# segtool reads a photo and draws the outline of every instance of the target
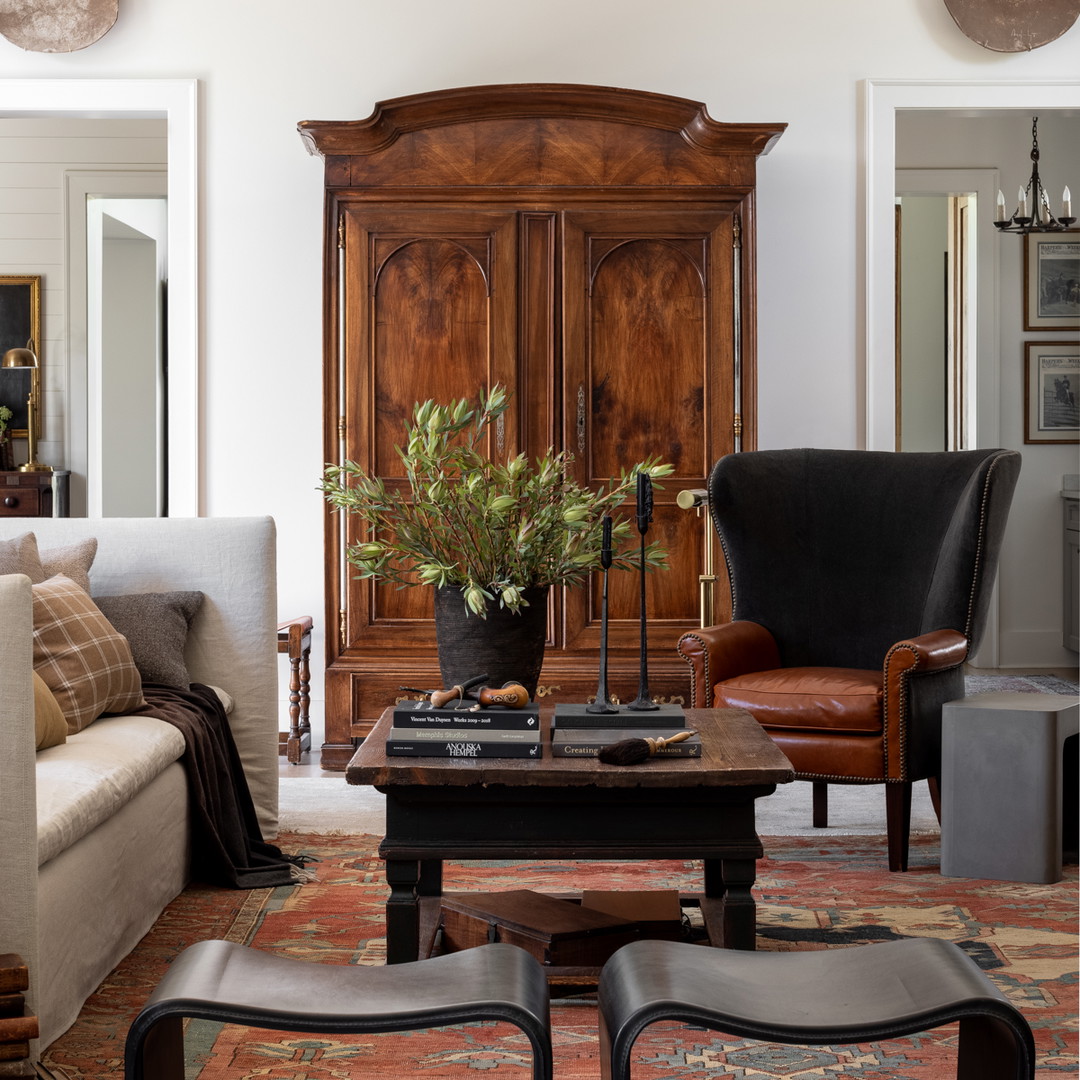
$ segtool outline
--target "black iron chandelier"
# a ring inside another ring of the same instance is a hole
[[[1072,214],[1070,189],[1067,185],[1063,191],[1061,216],[1055,217],[1051,211],[1048,200],[1039,175],[1039,152],[1037,126],[1038,117],[1034,116],[1032,126],[1031,175],[1026,188],[1019,188],[1017,209],[1011,217],[1007,215],[1005,198],[1000,189],[997,195],[995,225],[1000,232],[1024,235],[1034,232],[1049,232],[1064,231],[1077,220]]]

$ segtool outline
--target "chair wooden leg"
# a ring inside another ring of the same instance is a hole
[[[812,823],[814,828],[828,828],[828,783],[815,780],[812,784]]]
[[[912,782],[886,783],[886,806],[889,864],[890,871],[906,871],[908,866],[908,844],[910,828],[910,819]]]
[[[941,822],[941,804],[940,781],[938,776],[927,777],[927,782],[931,800],[939,825]]]

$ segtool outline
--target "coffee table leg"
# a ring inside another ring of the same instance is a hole
[[[709,926],[711,942],[731,949],[754,950],[756,941],[756,904],[752,891],[756,876],[756,859],[707,859],[703,861],[704,871],[705,916],[707,925],[719,918],[719,935],[714,926]]]
[[[418,888],[421,876],[421,863],[416,860],[400,860],[386,859],[385,872],[390,891],[386,906],[386,958],[388,964],[410,962],[418,959],[419,945],[419,901]]]
[[[441,896],[442,890],[442,860],[421,860],[418,892],[420,896]]]

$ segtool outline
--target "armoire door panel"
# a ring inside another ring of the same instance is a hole
[[[687,473],[684,458],[696,464],[702,459],[705,440],[703,417],[704,378],[708,365],[706,326],[707,299],[703,274],[686,252],[663,240],[643,239],[621,243],[594,268],[586,301],[586,364],[591,393],[591,432],[588,470],[590,480],[618,477],[621,468],[654,454],[673,465],[677,476]]]
[[[654,494],[654,522],[647,537],[668,548],[668,570],[649,575],[648,616],[659,634],[665,622],[673,632],[695,624],[699,610],[698,580],[703,558],[701,530],[696,518],[675,507],[675,496],[682,487],[703,487],[713,460],[730,450],[733,391],[719,389],[734,383],[733,346],[730,335],[732,304],[732,218],[725,211],[568,211],[564,217],[564,397],[579,401],[578,414],[564,422],[564,438],[576,441],[580,452],[575,466],[580,483],[609,484],[633,464],[654,456],[674,466],[673,473]],[[595,584],[586,591],[566,595],[566,649],[596,649],[599,639],[599,591]],[[636,641],[634,626],[639,618],[639,587],[634,575],[616,574],[609,580],[609,642]],[[635,509],[631,502],[623,512],[632,519]]]
[[[558,218],[554,211],[525,211],[519,215],[519,262],[521,283],[519,297],[521,380],[518,385],[519,409],[522,423],[520,444],[522,451],[535,458],[556,442],[558,406],[558,355],[559,341],[557,316]]]
[[[361,464],[393,488],[407,492],[404,467],[394,447],[401,445],[416,402],[431,399],[443,402],[462,397],[476,401],[484,390],[498,382],[516,391],[517,273],[518,219],[512,211],[484,209],[407,210],[348,205],[344,210],[347,277],[345,283],[346,340],[345,373],[346,458]],[[431,592],[354,579],[348,582],[346,649],[434,645]],[[518,445],[520,403],[515,403],[485,439],[487,453],[502,456]],[[369,539],[359,521],[348,521],[349,544]],[[362,333],[352,332],[350,322],[364,328]]]
[[[383,477],[402,477],[406,473],[394,446],[400,445],[415,402],[433,396],[442,401],[451,396],[476,397],[476,390],[488,383],[493,331],[487,274],[465,245],[443,238],[419,238],[397,248],[378,269],[375,281],[372,305],[375,438],[374,472]]]

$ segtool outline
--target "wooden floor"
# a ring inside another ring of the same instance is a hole
[[[342,772],[322,769],[319,764],[319,750],[317,746],[312,752],[303,753],[300,764],[290,765],[283,756],[279,756],[279,777],[322,777],[338,779],[342,778]],[[1034,674],[1051,675],[1076,682],[1080,680],[1080,669],[1065,668],[1028,669],[977,669],[972,673],[983,674]]]

